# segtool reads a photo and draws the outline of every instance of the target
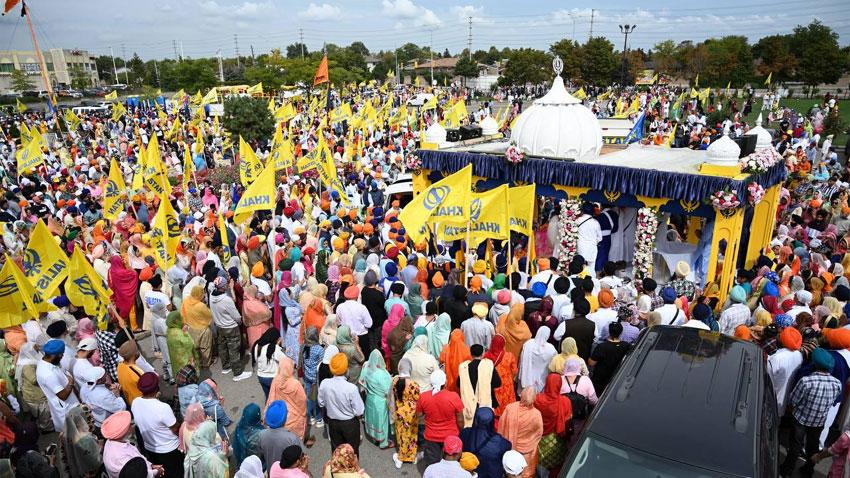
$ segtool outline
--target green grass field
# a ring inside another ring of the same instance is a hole
[[[782,99],[779,106],[789,107],[802,114],[806,114],[812,106],[822,100],[822,98],[795,98],[791,99]],[[838,100],[839,110],[841,116],[846,125],[850,128],[850,100]],[[762,103],[759,101],[754,104],[753,111],[744,120],[749,124],[754,124],[760,112]],[[846,144],[848,137],[846,132],[839,135],[833,140],[833,144],[841,149]],[[767,114],[765,113],[764,117],[766,124],[763,124],[764,127],[774,128],[778,127],[778,122],[773,122],[767,125]]]

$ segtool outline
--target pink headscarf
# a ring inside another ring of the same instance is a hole
[[[203,275],[203,267],[207,260],[207,252],[202,250],[196,252],[195,258],[196,262],[196,275]]]
[[[212,188],[207,187],[202,198],[202,201],[205,206],[210,206],[215,205],[216,210],[218,210],[219,206],[218,198],[212,193]]]
[[[194,402],[187,407],[184,419],[184,421],[179,430],[179,439],[178,448],[185,453],[184,438],[184,430],[192,432],[206,420],[206,414],[203,408],[199,402]]]
[[[386,357],[391,356],[388,341],[388,336],[393,329],[395,329],[404,317],[404,307],[400,304],[396,303],[391,308],[387,320],[383,323],[381,333],[381,345]]]

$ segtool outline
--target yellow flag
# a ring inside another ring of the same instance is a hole
[[[120,103],[116,103],[112,109],[112,115],[111,119],[114,121],[120,120],[122,116],[124,116],[127,112],[126,108]]]
[[[146,164],[146,152],[144,146],[142,145],[139,152],[138,159],[138,165],[136,170],[134,173],[131,188],[133,192],[138,192],[142,190],[144,186],[144,172]]]
[[[37,293],[43,298],[49,298],[67,276],[69,263],[68,259],[42,220],[39,219],[32,233],[24,254],[23,263],[25,275],[33,285]]]
[[[255,180],[250,184],[242,195],[234,211],[234,215],[233,219],[235,224],[239,225],[251,217],[254,211],[261,210],[273,210],[275,203],[275,165],[270,159],[269,162]]]
[[[115,221],[122,210],[124,205],[120,197],[125,193],[127,189],[122,172],[115,158],[112,157],[108,178],[104,192],[103,205],[103,214],[104,218]]]
[[[659,74],[657,73],[655,73],[651,80],[651,83],[654,84],[658,82],[659,78]]]
[[[33,139],[33,134],[30,129],[26,125],[23,121],[21,124],[20,131],[21,147],[25,146]],[[32,128],[35,130],[35,127]]]
[[[11,258],[7,256],[4,264],[0,272],[0,328],[6,328],[21,324],[34,317],[39,317],[33,298],[37,295],[34,288]]]
[[[270,111],[274,113],[275,111],[275,104],[274,97],[271,97],[267,106],[269,110]]]
[[[257,156],[252,147],[240,136],[239,152],[240,160],[239,166],[241,183],[246,187],[248,186],[256,179],[263,169],[263,165],[261,161]]]
[[[510,230],[529,236],[533,234],[533,224],[536,189],[535,184],[530,185],[510,188],[508,192],[509,197],[508,208]]]
[[[323,135],[320,131],[318,144],[307,154],[298,161],[297,166],[298,171],[302,172],[316,169],[322,182],[330,189],[336,191],[344,204],[348,204],[348,198],[344,191],[344,187],[338,177],[336,166],[332,155]]]
[[[19,113],[23,113],[27,110],[27,106],[18,99],[16,97],[16,105],[19,112]]]
[[[583,87],[581,87],[571,95],[580,100],[584,100],[587,96],[587,95]]]
[[[176,257],[176,249],[180,240],[181,229],[173,207],[167,198],[161,196],[160,206],[151,224],[150,239],[150,244],[154,252],[154,258],[156,262],[163,270],[167,270],[174,265]]]
[[[695,78],[695,84],[694,86],[698,88],[699,86],[699,74],[697,74]]]
[[[430,98],[423,104],[422,109],[423,111],[428,110],[435,109],[437,106],[437,96],[435,95]]]
[[[224,253],[221,259],[225,264],[229,262],[231,255],[228,234],[227,232],[228,230],[225,219],[223,214],[219,210],[218,221],[218,225],[222,246]]]
[[[677,129],[678,129],[678,125],[676,125],[666,139],[664,145],[669,148],[672,147],[672,144],[675,138],[675,134]]]
[[[162,124],[161,126],[164,127],[167,123],[167,116],[161,108],[159,104],[155,102],[155,107],[158,118]]]
[[[166,139],[175,139],[177,134],[181,131],[182,127],[181,122],[179,117],[180,116],[176,117],[169,130],[166,134]]]
[[[772,80],[772,72],[770,72],[766,79],[764,83],[764,85],[770,85]]]
[[[184,193],[188,190],[188,184],[194,170],[194,165],[189,147],[186,145],[184,152],[183,172],[183,176],[182,185]]]
[[[251,95],[258,94],[262,95],[263,93],[263,86],[262,82],[260,82],[255,85],[251,86],[247,88],[246,93]]]
[[[18,174],[22,175],[28,172],[44,162],[44,159],[42,154],[40,141],[34,138],[20,148],[16,153],[17,167]],[[40,139],[41,135],[36,133]]]
[[[294,154],[292,148],[291,141],[288,139],[284,140],[282,136],[282,132],[278,127],[273,140],[272,158],[276,170],[285,169],[291,167],[294,159]]]
[[[118,98],[117,91],[113,90],[113,91],[105,95],[104,98],[105,100],[110,101],[117,100]]]
[[[205,96],[201,95],[200,90],[197,90],[196,94],[191,97],[190,96],[190,101],[193,105],[197,105],[201,104]]]
[[[144,173],[144,183],[147,188],[158,196],[163,197],[167,197],[171,192],[171,187],[168,181],[167,174],[160,153],[157,136],[152,135],[146,150],[146,155]]]
[[[80,126],[81,122],[80,118],[74,113],[72,109],[66,109],[64,115],[66,120],[73,130],[76,130]]]
[[[469,222],[465,224],[450,224],[440,223],[437,235],[442,239],[451,240],[464,238],[469,226],[469,236],[473,243],[478,243],[485,239],[506,240],[510,235],[508,209],[509,189],[506,183],[491,190],[481,193],[471,193],[471,200],[469,210]]]
[[[88,315],[95,315],[102,304],[110,303],[110,292],[102,278],[94,269],[78,246],[76,246],[70,260],[70,268],[68,280],[65,284],[65,291],[68,298],[73,305],[83,308]]]
[[[469,218],[469,212],[468,205],[470,201],[471,191],[472,167],[469,163],[466,167],[428,187],[413,198],[411,202],[406,205],[399,215],[399,219],[403,224],[414,243],[420,242],[428,233],[427,221],[436,217],[438,222],[466,222]]]

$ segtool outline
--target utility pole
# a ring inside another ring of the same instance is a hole
[[[154,59],[155,74],[157,85],[157,86],[161,86],[160,80],[158,74],[158,65],[156,60]]]
[[[595,9],[592,9],[591,11],[591,15],[590,30],[589,39],[593,37],[593,29],[594,23]]]
[[[241,67],[240,57],[238,45],[238,34],[234,34],[234,40],[235,52],[237,64],[238,67]]]
[[[117,83],[118,81],[116,64],[115,60],[114,53],[112,46],[110,46],[110,54],[112,58],[113,68],[113,84]]]
[[[472,53],[471,49],[472,43],[472,18],[470,15],[468,18],[468,54],[470,61],[472,58]]]
[[[216,53],[218,57],[219,72],[220,80],[221,83],[224,83],[223,62],[222,57],[222,52],[220,48]]]
[[[304,56],[304,48],[303,29],[299,27],[299,36],[300,40],[299,40],[301,52],[301,57],[303,60]]]
[[[124,65],[125,73],[125,82],[129,87],[128,66],[126,54],[126,49],[124,44],[122,43],[121,45],[122,57]]]
[[[253,67],[255,60],[255,58],[253,46],[251,43],[250,47],[251,53],[251,57],[252,61],[251,63]]]
[[[569,13],[569,15],[572,21],[572,31],[571,38],[570,36],[571,41],[575,41],[575,31],[576,19],[574,14],[573,13]]]
[[[180,46],[180,58],[182,62],[182,58],[185,57],[183,46],[183,44],[182,39],[179,44]]]
[[[627,61],[626,56],[628,35],[633,32],[637,25],[627,25],[619,25],[619,29],[624,35],[624,44],[622,57],[621,76],[621,84],[626,85]]]
[[[174,58],[179,61],[180,61],[180,57],[178,53],[177,46],[177,41],[173,39],[172,42],[172,44],[174,52]]]

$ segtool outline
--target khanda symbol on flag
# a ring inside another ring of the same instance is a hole
[[[31,249],[25,249],[24,256],[22,262],[24,273],[28,276],[34,276],[40,274],[42,261],[39,255],[35,250]]]
[[[451,192],[451,187],[447,185],[444,185],[433,188],[427,192],[423,202],[423,206],[427,211],[431,211],[440,205],[448,197]]]
[[[18,292],[18,288],[14,277],[10,275],[5,278],[0,284],[0,298],[9,296]]]

